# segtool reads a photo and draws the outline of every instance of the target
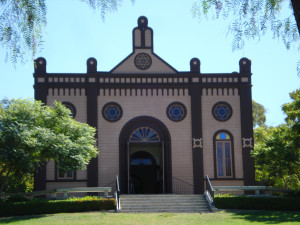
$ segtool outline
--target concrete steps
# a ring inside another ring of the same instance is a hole
[[[157,213],[161,212],[176,213],[199,213],[210,212],[210,209],[204,195],[178,195],[172,194],[142,195],[136,194],[134,195],[121,195],[120,200],[121,212],[136,213]]]

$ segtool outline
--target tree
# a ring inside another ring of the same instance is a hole
[[[232,46],[234,50],[243,48],[245,38],[259,38],[265,34],[269,28],[273,33],[273,37],[281,38],[287,49],[289,49],[293,43],[299,44],[300,24],[300,4],[299,0],[242,0],[238,1],[234,0],[195,0],[192,10],[194,15],[199,17],[206,16],[212,11],[217,18],[219,18],[221,14],[224,18],[232,17],[229,27],[229,32],[233,33],[234,38]],[[287,12],[288,16],[284,16]]]
[[[266,115],[265,117],[266,110],[263,105],[262,105],[258,103],[253,100],[252,101],[252,107],[253,123],[253,127],[262,126],[264,126],[266,121]]]
[[[284,111],[287,116],[285,120],[290,127],[293,135],[294,143],[295,147],[299,149],[300,149],[300,89],[298,89],[295,91],[290,93],[290,96],[293,101],[291,103],[287,103],[282,106],[282,110]]]
[[[294,100],[290,103],[284,104],[282,108],[287,115],[286,122],[288,123],[275,127],[267,127],[265,126],[256,128],[254,132],[255,140],[255,145],[253,153],[256,164],[256,172],[257,178],[263,185],[275,185],[281,187],[293,189],[300,189],[300,109],[300,88],[294,92],[290,93],[290,97]]]
[[[33,58],[35,55],[37,50],[42,46],[44,33],[47,22],[47,9],[46,0],[0,0],[0,42],[3,47],[6,48],[6,55],[14,64],[19,60],[23,60],[25,55],[29,52],[31,52]],[[107,11],[116,11],[118,4],[122,0],[78,0],[85,3],[93,9],[99,10],[103,19]]]
[[[275,185],[281,187],[293,189],[300,187],[300,170],[299,166],[300,160],[300,153],[299,149],[295,148],[291,137],[291,133],[287,125],[281,125],[281,126],[264,130],[264,142],[256,142],[255,150],[253,154],[258,172],[258,178],[263,184],[268,185]]]
[[[26,100],[2,100],[0,106],[0,193],[3,191],[10,177],[16,178],[20,178],[31,175],[38,170],[40,166],[52,159],[57,163],[61,163],[59,168],[65,171],[79,169],[85,169],[91,158],[97,155],[98,151],[95,145],[95,129],[86,124],[75,121],[70,115],[70,111],[61,104],[55,101],[53,107],[43,105],[42,102]]]

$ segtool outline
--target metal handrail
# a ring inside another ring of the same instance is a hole
[[[212,185],[208,176],[207,174],[206,177],[206,189],[209,193],[213,201],[214,197],[215,191]]]
[[[208,176],[207,174],[206,177],[206,186],[205,190],[206,189],[204,193],[207,201],[212,212],[216,212],[217,210],[217,208],[215,208],[214,203],[214,199],[215,191],[212,185]]]
[[[116,177],[116,190],[115,194],[116,202],[116,211],[119,212],[121,208],[120,205],[120,193],[119,178],[117,174]]]

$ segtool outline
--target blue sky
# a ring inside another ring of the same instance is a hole
[[[132,29],[137,26],[137,18],[142,15],[148,17],[148,25],[154,30],[154,52],[179,71],[188,71],[190,59],[196,57],[201,60],[201,73],[229,73],[239,70],[238,62],[240,58],[246,57],[252,60],[252,95],[254,100],[265,106],[267,110],[267,125],[278,125],[284,121],[284,115],[281,110],[281,105],[290,101],[289,92],[293,91],[300,87],[300,79],[297,75],[296,67],[300,57],[298,49],[286,50],[280,40],[272,39],[272,35],[268,34],[259,41],[255,40],[247,41],[244,49],[239,51],[232,51],[232,36],[226,32],[228,21],[220,20],[205,19],[200,22],[192,16],[191,9],[194,0],[153,0],[149,1],[143,0],[137,0],[133,5],[130,0],[123,0],[117,12],[107,13],[104,22],[100,15],[78,0],[47,0],[48,8],[46,34],[44,38],[45,42],[42,51],[37,53],[37,57],[41,56],[47,59],[47,73],[86,73],[86,60],[90,57],[95,57],[98,62],[98,71],[109,71],[122,60],[132,52]],[[0,99],[5,97],[12,98],[33,98],[33,64],[31,60],[23,64],[17,64],[15,69],[13,64],[5,61],[5,50],[0,48]]]

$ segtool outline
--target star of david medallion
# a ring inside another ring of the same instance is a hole
[[[151,58],[148,54],[144,53],[139,53],[141,54],[138,54],[135,58],[134,62],[136,67],[141,70],[145,70],[149,68],[151,66],[152,62]]]
[[[181,121],[185,118],[186,114],[186,108],[182,103],[178,102],[172,102],[167,108],[167,115],[170,120],[177,122]]]
[[[232,114],[232,109],[230,105],[228,103],[224,102],[218,102],[213,106],[212,113],[215,119],[222,122],[226,121],[230,119]]]
[[[122,116],[122,109],[120,105],[114,102],[109,102],[111,103],[108,103],[103,107],[102,112],[104,119],[110,122],[115,122],[119,120]]]

